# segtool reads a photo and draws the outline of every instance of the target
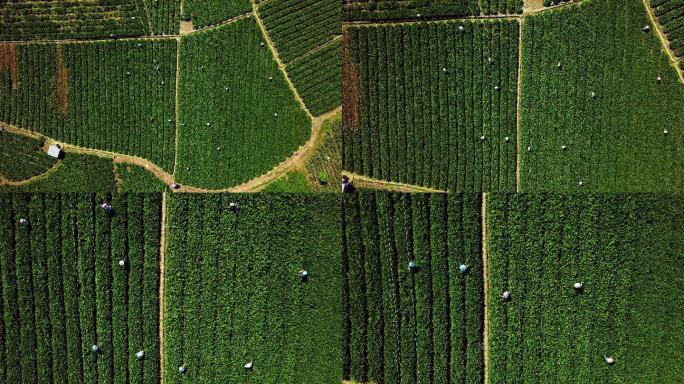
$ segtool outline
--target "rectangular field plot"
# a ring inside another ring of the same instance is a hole
[[[343,199],[344,233],[343,253],[344,267],[344,379],[378,383],[483,383],[483,284],[481,229],[481,195],[360,193]],[[411,271],[412,261],[416,267]]]
[[[168,217],[170,227],[166,260],[164,332],[165,348],[164,383],[313,383],[328,384],[340,381],[341,363],[341,313],[340,198],[334,195],[278,194],[223,194],[183,195],[175,194],[169,202]],[[241,206],[238,215],[229,210],[231,201]],[[301,270],[308,273],[306,280],[300,277]],[[185,373],[179,373],[179,367],[185,367]]]
[[[343,0],[344,16],[344,21],[369,21],[402,20],[450,17],[454,18],[466,16],[515,14],[522,13],[523,0],[390,0]]]
[[[491,383],[531,382],[550,383],[582,382],[676,383],[682,380],[681,364],[675,363],[684,353],[683,319],[681,315],[684,260],[684,197],[672,195],[619,194],[613,195],[518,195],[489,195],[487,216],[488,228],[488,295],[490,354],[489,370]],[[507,301],[501,296],[506,290],[511,294]]]
[[[159,383],[159,260],[161,194],[138,195],[46,194],[0,194],[0,294],[2,298],[0,328],[0,383]],[[110,215],[98,205],[105,199],[111,203],[114,212]],[[139,359],[135,356],[141,350],[144,356]]]
[[[375,178],[455,191],[515,191],[516,174],[516,103],[518,43],[518,22],[505,20],[488,21],[434,22],[398,25],[348,27],[344,41],[343,95],[344,127],[343,165],[345,170]]]

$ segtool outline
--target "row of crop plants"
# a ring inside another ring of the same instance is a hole
[[[344,21],[374,21],[397,20],[414,20],[436,18],[487,15],[522,14],[523,0],[459,0],[453,1],[431,0],[377,0],[373,1],[365,0],[343,0]]]
[[[179,151],[176,175],[180,182],[207,188],[220,188],[238,185],[265,173],[290,156],[309,137],[311,124],[305,112],[301,109],[269,49],[262,45],[262,35],[254,19],[250,17],[213,29],[182,37],[180,49],[179,116],[180,122],[178,144]]]
[[[673,52],[680,61],[680,66],[684,71],[684,61],[681,60],[684,58],[684,0],[650,0],[650,4],[653,9],[658,21],[667,37],[669,45]]]
[[[481,251],[481,199],[478,195],[360,193],[344,197],[343,204],[344,323],[343,345],[344,361],[343,379],[364,382],[389,383],[483,383],[483,277]]]
[[[181,0],[136,0],[141,3],[140,7],[145,7],[146,12],[149,16],[149,23],[148,27],[153,35],[178,35],[181,15],[180,14],[180,8]]]
[[[157,195],[31,194],[0,194],[0,261],[2,306],[0,322],[0,381],[7,383],[51,382],[72,383],[159,383],[159,341],[158,319],[160,212],[161,195]],[[103,200],[108,200],[114,208],[112,215],[97,205]],[[144,356],[137,359],[136,354],[141,351]]]
[[[346,170],[375,178],[457,191],[515,191],[516,157],[516,106],[518,21],[497,20],[496,21],[432,22],[415,24],[349,27],[349,56],[345,58],[347,84],[358,83],[358,89],[345,92],[345,114],[343,166]]]
[[[684,108],[684,90],[661,47],[641,1],[588,1],[579,5],[541,13],[526,17],[523,26],[522,81],[520,118],[521,144],[521,187],[523,191],[680,191],[683,187],[684,157],[679,149],[684,143],[680,115]]]
[[[63,39],[77,39],[112,37],[139,36],[147,34],[148,28],[146,14],[141,1],[137,0],[99,0],[87,2],[77,1],[63,1],[57,2],[46,0],[34,0],[30,1],[8,0],[0,3],[0,22],[4,26],[0,31],[0,40]],[[160,0],[165,4],[168,0]]]
[[[183,13],[182,18],[193,22],[193,27],[196,29],[214,25],[246,13],[252,10],[251,4],[249,0],[183,0]]]
[[[42,148],[40,141],[29,137],[14,134],[4,131],[0,131],[0,142],[3,148],[0,151],[0,176],[11,181],[18,181],[28,179],[46,172],[56,164],[57,160],[48,156]]]
[[[128,40],[85,43],[15,45],[12,57],[6,59],[15,65],[15,73],[10,67],[0,70],[0,120],[19,127],[32,130],[70,144],[134,155],[148,159],[168,171],[173,170],[175,130],[175,82],[176,42],[172,40]]]
[[[341,367],[341,316],[340,197],[330,194],[211,194],[199,195],[173,194],[168,203],[168,251],[165,260],[165,307],[164,320],[165,360],[164,383],[197,383],[236,382],[249,383],[339,383]],[[230,209],[231,202],[239,205],[238,214]],[[307,271],[307,279],[300,278],[300,271]]]
[[[684,221],[684,198],[674,195],[621,194],[517,195],[489,195],[487,216],[489,347],[489,377],[491,383],[534,382],[552,383],[569,382],[678,382],[681,378],[681,368],[672,362],[675,356],[681,356],[684,338],[679,331],[684,325],[678,310],[683,304],[679,287],[683,282],[681,271],[684,266],[684,238],[680,235]],[[502,293],[510,292],[509,300],[503,299]]]
[[[289,73],[294,84],[307,107],[314,116],[320,115],[340,105],[341,99],[340,71],[341,67],[341,46],[338,41],[342,27],[341,14],[342,10],[338,0],[270,0],[258,5],[258,13],[261,18],[280,58],[286,66],[285,70]]]

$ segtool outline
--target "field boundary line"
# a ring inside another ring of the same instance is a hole
[[[62,43],[69,44],[87,43],[100,42],[123,41],[152,40],[165,40],[176,39],[181,36],[177,34],[171,35],[150,35],[123,37],[115,38],[109,37],[82,39],[74,39],[70,38],[62,39],[46,39],[24,40],[14,40],[0,41],[0,44],[22,45],[39,44],[58,44]]]
[[[519,22],[518,60],[518,65],[516,101],[517,105],[516,106],[516,192],[521,192],[521,114],[521,102],[522,68],[523,40],[523,33],[524,17]]]
[[[238,21],[244,19],[251,17],[254,12],[252,10],[247,12],[239,15],[222,21],[215,24],[213,24],[199,28],[194,29],[191,31],[180,35],[182,36],[186,36],[202,32],[210,31],[233,23]]]
[[[430,193],[446,193],[449,191],[415,185],[378,179],[342,170],[342,174],[350,178],[351,182],[359,181],[362,183],[366,183],[387,189],[387,187],[392,188],[395,190],[405,192]]]
[[[58,162],[49,169],[42,173],[31,177],[27,179],[17,181],[8,179],[1,175],[0,176],[0,185],[11,186],[21,186],[44,178],[48,176],[62,166],[62,162]]]
[[[342,39],[342,35],[336,35],[334,38],[323,44],[315,47],[305,52],[301,55],[292,60],[288,63],[287,62],[286,67],[291,65],[296,62],[306,57],[327,47],[331,45],[337,41]]]
[[[484,384],[489,384],[489,367],[488,363],[489,357],[489,317],[488,294],[488,250],[487,246],[488,238],[487,224],[488,226],[487,215],[487,202],[488,196],[487,192],[482,194],[481,215],[482,253],[483,277],[483,294],[484,298],[483,303],[483,317],[484,321],[483,332],[483,355],[484,377]]]
[[[258,7],[255,0],[251,0],[254,17],[265,41],[268,46],[271,53],[283,75],[296,100],[312,122],[313,127],[313,123],[314,117],[305,104],[287,73],[285,64],[281,60],[273,42],[258,12]]]
[[[565,7],[578,6],[583,4],[583,3],[592,0],[577,0],[569,2],[562,3],[550,6],[544,6],[540,8],[534,9],[530,9],[526,12],[523,12],[524,15],[529,15],[541,13],[548,11],[554,10]]]
[[[670,64],[675,70],[681,83],[684,83],[684,72],[678,65],[679,58],[677,58],[673,51],[670,48],[669,40],[663,31],[652,8],[648,2],[648,0],[642,0],[648,16],[653,26],[660,41],[663,50],[669,58]]]
[[[164,325],[165,303],[164,295],[165,289],[165,258],[167,247],[166,241],[168,229],[167,215],[166,208],[167,192],[162,193],[161,212],[161,222],[160,245],[160,260],[159,265],[160,269],[159,296],[159,343],[160,365],[160,384],[164,383],[164,377],[166,357],[164,347]]]

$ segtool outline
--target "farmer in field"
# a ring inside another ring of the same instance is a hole
[[[306,270],[302,269],[303,270],[300,270],[298,274],[301,280],[303,281],[307,281],[308,277],[308,272]]]
[[[341,184],[342,192],[345,193],[353,193],[355,190],[348,176],[344,175],[343,174]]]
[[[26,227],[30,226],[30,222],[29,220],[25,218],[21,218],[19,221],[20,224]]]
[[[240,208],[239,204],[232,202],[229,205],[228,210],[233,213],[236,214],[237,214],[240,212]]]
[[[112,208],[111,204],[110,204],[105,201],[103,201],[100,205],[100,207],[104,209],[108,214],[111,214],[113,212],[113,208]]]

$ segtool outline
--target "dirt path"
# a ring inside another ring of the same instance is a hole
[[[532,12],[536,12],[544,9],[544,0],[524,0],[523,5],[523,14],[529,13]]]
[[[300,106],[313,121],[314,117],[305,104],[299,94],[285,69],[285,65],[280,58],[278,53],[262,20],[258,12],[258,7],[255,0],[251,0],[254,17],[262,33],[264,39],[278,65],[279,68],[283,74],[285,79],[295,98],[300,105]]]
[[[482,196],[481,227],[482,235],[482,254],[483,276],[483,290],[484,302],[483,300],[484,314],[483,341],[483,353],[484,375],[484,383],[489,384],[489,371],[488,367],[489,357],[489,309],[487,304],[488,302],[488,266],[487,262],[488,258],[487,249],[488,236],[487,227],[487,202],[488,194],[483,192]]]
[[[675,70],[678,76],[680,82],[684,83],[684,71],[679,67],[678,63],[678,59],[674,53],[670,48],[669,41],[666,36],[662,29],[648,0],[643,0],[644,7],[661,43],[662,48],[668,57],[671,65]]]
[[[447,193],[447,191],[414,185],[397,182],[388,181],[376,179],[366,176],[349,172],[343,170],[342,173],[350,178],[350,180],[355,187],[365,187],[375,189],[383,189],[396,192],[417,193]]]
[[[167,221],[166,208],[167,193],[162,193],[161,220],[160,249],[160,274],[159,297],[159,353],[161,357],[160,360],[160,383],[164,384],[164,375],[166,362],[166,358],[164,346],[164,325],[165,303],[164,297],[165,287],[165,258],[167,247],[166,242],[168,230],[168,225]]]
[[[519,31],[518,54],[518,72],[517,76],[516,113],[516,192],[521,192],[521,171],[522,167],[521,162],[521,147],[522,149],[521,140],[521,101],[522,69],[523,37],[524,17],[519,22]]]

